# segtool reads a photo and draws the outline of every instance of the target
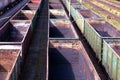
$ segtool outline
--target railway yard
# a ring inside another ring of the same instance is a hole
[[[0,80],[120,80],[120,5],[120,1],[110,0],[7,0],[5,1],[0,1]]]
[[[120,6],[118,6],[120,3],[116,3],[118,2],[114,3],[116,2],[110,0],[106,1],[100,0],[93,0],[91,1],[87,0],[83,0],[83,4],[84,4],[89,8],[90,8],[95,11],[97,12],[108,21],[114,25],[119,29],[120,29],[119,23],[120,21],[120,17],[119,19],[120,15]]]

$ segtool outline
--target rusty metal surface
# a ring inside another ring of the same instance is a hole
[[[100,79],[93,66],[91,63],[90,59],[89,58],[84,50],[84,47],[83,47],[81,42],[80,41],[61,40],[52,40],[50,41],[49,52],[49,80],[100,80]]]
[[[11,76],[11,74],[17,74],[13,76],[16,77],[19,72],[20,67],[16,66],[16,71],[13,71],[14,68],[16,64],[21,64],[20,63],[20,60],[19,63],[17,63],[18,58],[20,53],[20,47],[19,46],[15,46],[9,45],[10,46],[0,45],[0,80],[9,80]],[[18,50],[17,48],[15,49],[14,47],[18,47]]]
[[[94,11],[88,10],[81,10],[79,11],[81,15],[85,18],[90,18],[94,19],[101,18],[101,17],[93,12]]]
[[[13,62],[17,56],[18,50],[0,50],[0,72],[10,72],[11,68],[12,68]]]
[[[72,0],[68,2],[75,3],[79,3],[78,0]]]
[[[79,4],[76,4],[72,5],[73,8],[79,12],[79,14],[83,16],[84,18],[96,20],[98,19],[102,19],[100,15],[99,15],[93,11],[88,9],[84,6]],[[77,15],[78,15],[78,14],[77,13]]]
[[[7,29],[3,29],[0,33],[1,33],[1,36],[0,41],[3,42],[22,42],[24,39],[30,27],[30,23],[31,25],[30,21],[12,21],[7,23],[3,26]]]
[[[106,41],[115,52],[120,56],[120,40],[118,39],[113,39],[112,41],[112,38],[109,42],[109,40],[107,41],[106,39]]]
[[[7,23],[4,25],[6,28],[7,29],[3,29],[1,32],[1,35],[0,42],[1,40],[0,44],[2,44],[9,45],[7,44],[12,45],[20,45],[20,46],[22,50],[21,57],[22,55],[22,61],[23,63],[28,49],[28,48],[31,37],[32,36],[31,23],[30,21],[17,21],[11,20],[11,21]]]
[[[61,3],[60,0],[49,0],[49,4],[54,3],[60,4]]]
[[[120,56],[120,43],[119,45],[117,44],[112,47],[119,56]]]
[[[50,18],[53,19],[55,19],[60,18],[58,19],[63,19],[67,18],[66,11],[65,13],[64,9],[51,9],[49,10],[50,14]]]
[[[50,28],[50,37],[53,38],[78,38],[78,37],[77,33],[76,33],[74,28],[70,21],[66,19],[50,19],[50,24],[49,22]]]
[[[13,18],[9,21],[5,23],[2,27],[1,29],[0,27],[0,42],[1,40],[0,45],[0,80],[17,80],[20,73],[19,71],[21,61],[17,59],[19,59],[21,59],[21,56],[23,61],[22,62],[24,61],[25,57],[29,44],[32,32],[31,27],[32,20],[35,14],[35,10],[34,11],[32,10],[33,11],[31,11],[25,10],[20,12],[23,12],[22,19],[24,18],[24,20],[20,20],[21,18],[19,20],[19,15],[16,14],[15,16],[18,18],[14,19]],[[13,51],[13,50],[17,50],[18,52],[15,53],[17,53],[17,56],[13,55],[12,55],[12,51],[14,55],[15,51]],[[11,47],[12,45],[12,48],[9,49],[9,44],[10,46]],[[20,49],[22,50],[21,52],[23,53],[20,53],[19,50]],[[34,8],[34,9],[37,9],[35,8],[39,6],[38,5]],[[18,53],[19,54],[19,58],[18,57]],[[25,0],[27,1],[29,0]],[[18,49],[16,49],[17,47]],[[13,59],[14,57],[14,61]],[[10,16],[10,13],[9,14]],[[21,17],[21,14],[20,15]]]
[[[94,23],[90,23],[92,26],[99,34],[100,35],[103,37],[119,37],[120,35],[120,30],[119,30],[109,23],[105,21],[104,23],[96,23],[98,24]]]
[[[36,3],[38,4],[42,1],[40,0],[31,0],[32,3]]]
[[[35,14],[35,11],[27,10],[21,10],[20,12],[13,16],[15,17],[11,18],[14,20],[32,20]]]
[[[39,4],[33,3],[29,3],[22,9],[25,10],[37,10],[39,6]]]
[[[50,5],[49,3],[49,8],[52,9],[63,9],[63,6],[60,4],[51,3]]]
[[[0,80],[5,80],[6,76],[7,78],[8,73],[9,72],[0,72]]]

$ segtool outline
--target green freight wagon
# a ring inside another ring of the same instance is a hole
[[[75,9],[80,9],[81,7],[80,3],[79,5],[78,2],[72,2],[72,0],[71,1],[71,2],[68,0],[65,1],[63,1],[63,2],[71,16],[72,16],[74,20],[71,22],[75,22],[78,26],[81,32],[84,33],[84,19],[80,13],[79,15],[79,12]]]
[[[82,33],[84,33],[84,19],[82,15],[76,10],[79,10],[81,6],[82,5],[77,5],[73,4],[72,6],[71,4],[71,8],[70,12],[75,22]]]
[[[95,51],[96,55],[99,59],[101,62],[102,53],[101,55],[102,51],[103,39],[108,38],[115,38],[120,37],[120,31],[118,30],[111,24],[106,21],[102,22],[103,21],[97,21],[93,20],[95,21],[86,21],[85,24],[85,30],[84,35],[87,40],[91,46],[94,51]]]
[[[75,5],[71,5],[71,13],[75,21],[78,26],[78,27],[83,34],[84,34],[84,20],[87,19],[91,19],[102,20],[100,16],[94,12],[88,9],[84,6],[79,4],[80,5],[76,4],[73,4]]]
[[[120,80],[120,38],[118,39],[114,39],[110,38],[112,39],[105,39],[103,42],[103,51],[102,55],[103,53],[102,63],[105,68],[107,72],[110,76],[112,80]]]

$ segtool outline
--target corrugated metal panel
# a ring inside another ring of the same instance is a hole
[[[119,77],[120,73],[120,60],[118,61],[117,72],[117,80],[120,80],[120,75]]]
[[[118,62],[117,57],[115,54],[112,54],[112,59],[111,57],[112,60],[111,65],[112,63],[111,70],[113,71],[111,71],[113,79],[116,80],[117,79],[116,75],[117,77],[117,60]]]
[[[71,13],[71,14],[74,20],[76,19],[76,13],[75,9],[71,6],[71,11],[70,9]]]
[[[111,66],[112,58],[112,54],[110,50],[109,49],[107,56],[108,57],[107,60],[108,65],[107,68],[108,69],[107,72],[109,73],[111,73]],[[111,75],[112,74],[110,74],[110,75]]]
[[[70,12],[70,2],[67,0],[65,1],[64,2],[64,3],[68,11]]]
[[[96,55],[99,59],[100,61],[101,59],[101,55],[102,43],[102,39],[101,38],[91,25],[89,23],[85,22],[85,30],[84,35],[88,42],[96,53]]]
[[[120,56],[117,54],[120,54],[120,53],[117,53],[113,48],[115,44],[116,46],[116,41],[119,45],[120,41],[120,39],[107,39],[103,41],[103,54],[102,52],[103,56],[102,61],[103,66],[105,66],[106,71],[107,71],[111,78],[111,79],[116,80],[120,80],[120,73],[119,75],[120,71]]]
[[[76,10],[75,9],[75,8],[71,6],[71,15],[73,13],[73,15],[72,15],[74,19],[74,20],[78,26],[78,27],[83,34],[84,32],[84,19],[80,13]],[[78,8],[80,5],[77,5]],[[74,13],[72,12],[74,11]],[[72,11],[72,9],[73,9],[73,10]],[[74,18],[74,16],[75,16],[75,17]]]
[[[80,8],[81,5],[78,5],[78,4],[73,4],[71,5],[71,2],[69,2],[68,0],[66,0],[66,2],[63,1],[69,13],[70,12],[71,15],[71,14],[74,20],[83,34],[84,33],[84,18],[82,17],[82,15],[80,15],[80,13],[78,11],[75,10],[75,8]],[[71,6],[70,6],[71,5]]]
[[[104,64],[105,69],[107,69],[107,56],[108,50],[107,45],[103,44],[103,51],[105,51],[101,54],[103,54],[102,61],[103,66]]]

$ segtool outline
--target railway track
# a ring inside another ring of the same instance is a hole
[[[107,18],[108,19],[113,19],[117,21],[118,22],[120,22],[120,18],[117,16],[108,11],[107,11],[104,9],[90,2],[91,1],[84,0],[86,3],[92,6],[93,6],[93,8],[97,11],[99,11],[103,13],[103,14],[108,16],[106,16]]]
[[[108,2],[100,0],[97,0],[97,2],[109,7],[110,9],[114,9],[115,10],[120,11],[120,7],[116,7],[116,6],[108,3]]]
[[[118,7],[120,7],[119,4],[120,6],[120,2],[119,1],[107,0],[108,2]]]

